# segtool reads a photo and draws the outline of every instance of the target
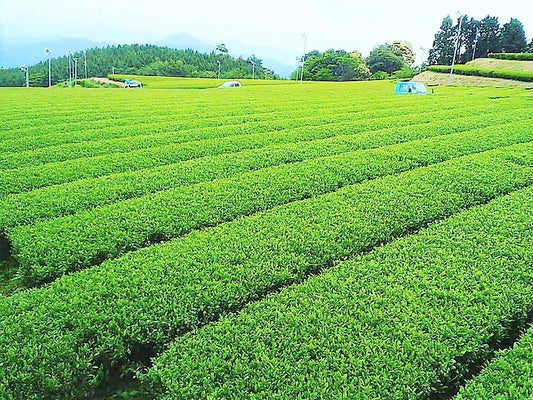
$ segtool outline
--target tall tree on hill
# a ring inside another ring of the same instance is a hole
[[[441,26],[434,39],[433,46],[429,51],[428,62],[430,64],[450,65],[452,62],[454,50],[454,46],[455,30],[454,30],[452,18],[448,15],[443,20]]]
[[[390,75],[394,72],[402,69],[406,64],[405,60],[404,60],[402,51],[394,47],[390,44],[386,43],[375,48],[371,51],[367,61],[368,66],[371,72],[374,73],[381,71],[385,72]]]
[[[411,43],[405,41],[401,41],[397,40],[392,43],[392,46],[397,49],[401,51],[403,55],[403,57],[408,66],[412,65],[415,61],[415,54],[412,48],[412,47]]]
[[[522,23],[517,19],[511,18],[510,22],[503,25],[502,30],[501,36],[502,40],[502,48],[503,52],[510,53],[521,53],[526,51],[527,47],[527,41]]]
[[[490,53],[499,53],[502,51],[501,42],[501,28],[497,17],[493,17],[488,15],[480,21],[479,30],[479,36],[476,48],[476,58],[484,58]]]

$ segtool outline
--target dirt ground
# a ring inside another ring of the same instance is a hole
[[[119,81],[114,81],[107,78],[96,77],[92,80],[99,84],[106,84],[113,85],[121,87],[124,87],[124,83]]]

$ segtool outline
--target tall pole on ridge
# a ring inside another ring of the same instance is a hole
[[[74,64],[74,69],[73,67],[74,73],[74,86],[78,85],[77,84],[77,66],[78,58],[73,58]]]
[[[45,48],[45,54],[49,55],[48,56],[48,87],[51,87],[52,85],[51,66],[51,57],[50,55],[52,50],[48,48]]]
[[[19,69],[25,73],[25,85],[28,89],[29,85],[29,68],[27,64],[25,64]]]
[[[479,38],[479,24],[476,28],[476,33],[474,41],[473,48],[472,60],[476,59],[475,58],[475,55],[477,43]]]
[[[69,87],[73,86],[72,85],[72,68],[71,63],[72,65],[71,59],[72,61],[72,56],[70,51],[68,51],[68,63],[69,81]]]
[[[448,81],[448,85],[452,85],[453,73],[454,66],[455,64],[458,47],[459,40],[460,36],[462,20],[463,19],[463,15],[458,11],[457,13],[459,17],[459,23],[457,32],[457,36],[455,44],[454,51],[450,73]]]
[[[304,44],[302,60],[302,65],[301,78],[301,82],[303,82],[304,74],[304,66],[305,62],[306,48],[307,36],[305,33],[301,35],[304,37]]]
[[[88,79],[87,62],[87,59],[86,50],[84,50],[84,73],[85,79]]]

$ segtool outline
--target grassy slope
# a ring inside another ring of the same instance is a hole
[[[465,65],[473,67],[489,68],[513,71],[529,72],[533,71],[533,62],[527,61],[505,60],[486,58],[480,58],[469,62]],[[453,84],[461,86],[489,86],[500,87],[505,86],[528,87],[533,87],[532,83],[517,81],[513,80],[492,78],[469,76],[454,75],[453,80]],[[429,84],[446,85],[448,82],[448,74],[426,71],[413,77],[413,81],[420,81]]]
[[[490,68],[507,70],[512,71],[533,72],[533,62],[529,61],[507,60],[502,60],[490,58],[480,58],[466,63],[466,65],[474,67]]]

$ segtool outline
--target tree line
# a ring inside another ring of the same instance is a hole
[[[85,77],[85,60],[87,60],[87,76],[106,76],[110,73],[160,76],[197,77],[233,79],[251,78],[266,79],[278,78],[274,72],[264,67],[261,60],[253,55],[247,59],[231,57],[226,46],[220,43],[209,55],[190,50],[178,50],[160,46],[135,44],[95,48],[71,55],[78,60],[78,77]],[[330,49],[323,52],[315,50],[304,55],[290,78],[319,81],[344,81],[393,78],[408,79],[421,70],[412,66],[415,60],[415,54],[408,42],[396,41],[376,46],[367,58],[363,58],[360,52]],[[456,62],[460,64],[476,58],[485,57],[490,53],[533,53],[533,39],[528,44],[522,23],[515,17],[501,27],[497,17],[488,16],[479,21],[464,14],[455,23],[449,15],[444,18],[428,55],[427,64],[451,65],[453,59],[455,46],[457,42]],[[67,55],[51,60],[53,85],[69,79],[69,59]],[[48,86],[48,60],[29,67],[30,86]],[[0,69],[0,86],[24,86],[24,73],[15,67],[14,69]]]
[[[276,79],[274,72],[263,66],[262,61],[253,55],[247,59],[230,56],[225,45],[219,45],[215,51],[205,54],[190,50],[179,50],[153,45],[121,45],[90,49],[85,52],[74,52],[71,57],[77,59],[78,79],[85,77],[85,60],[87,60],[87,77],[106,77],[109,73],[159,76],[196,77],[232,79],[252,78],[263,79]],[[69,57],[67,55],[51,59],[52,79],[52,85],[69,80]],[[48,86],[48,61],[46,60],[29,67],[29,75],[30,87]],[[0,86],[24,86],[24,73],[17,68],[0,69]]]
[[[319,81],[351,81],[360,80],[398,78],[410,78],[419,71],[415,68],[410,68],[415,60],[415,55],[410,44],[403,41],[396,41],[391,44],[387,43],[376,46],[367,58],[363,58],[359,51],[353,51],[349,53],[344,50],[337,50],[331,49],[321,52],[315,50],[308,53],[301,59],[299,67],[292,75],[291,79],[302,79],[302,73],[304,80]]]
[[[462,15],[454,22],[450,16],[446,16],[443,20],[439,30],[435,35],[432,49],[429,50],[428,64],[452,65],[456,41],[458,44],[456,58],[456,62],[462,64],[477,58],[487,57],[489,53],[522,53],[533,52],[533,38],[528,44],[522,23],[517,19],[513,18],[501,26],[497,17],[488,15],[480,21],[466,15]]]

